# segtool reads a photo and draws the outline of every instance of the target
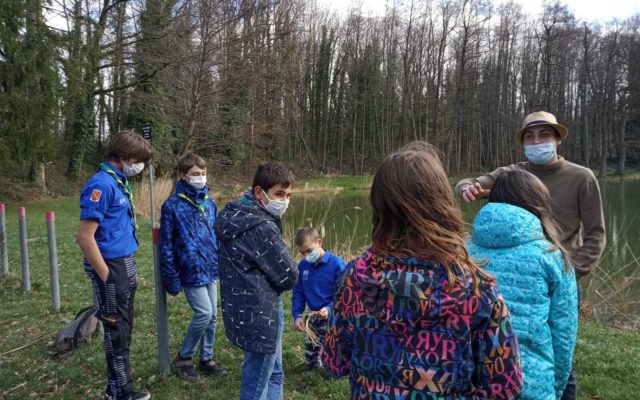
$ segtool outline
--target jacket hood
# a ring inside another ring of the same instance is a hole
[[[472,241],[479,246],[490,248],[500,248],[511,247],[537,240],[545,239],[541,223],[539,219],[533,214],[522,208],[506,203],[488,203],[479,211],[474,220],[472,230]]]
[[[256,199],[250,187],[240,199],[233,202],[228,203],[222,211],[218,214],[215,228],[217,237],[221,240],[227,241],[240,235],[269,220],[274,222],[282,232],[281,220],[275,217],[264,208],[258,199]]]

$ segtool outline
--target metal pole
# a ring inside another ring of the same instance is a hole
[[[155,228],[155,222],[154,199],[154,171],[153,164],[151,161],[149,164],[149,169],[150,191],[150,216],[151,228]]]
[[[156,317],[158,345],[158,365],[160,373],[167,374],[170,372],[170,366],[168,316],[166,298],[166,293],[163,287],[160,268],[159,256],[160,228],[152,228],[154,269],[155,292],[156,298]]]
[[[59,312],[60,308],[60,292],[59,287],[58,264],[55,225],[55,213],[49,210],[46,214],[48,239],[49,258],[52,301],[52,307],[55,312]]]
[[[2,274],[4,275],[8,274],[9,270],[8,261],[7,240],[5,204],[0,202],[0,262],[2,265]]]
[[[20,242],[21,262],[22,266],[23,288],[27,291],[31,291],[30,277],[29,270],[29,260],[27,240],[26,213],[25,207],[19,207],[18,210],[19,230]]]

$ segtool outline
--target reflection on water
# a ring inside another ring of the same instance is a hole
[[[303,226],[324,226],[324,246],[329,249],[355,254],[370,243],[371,229],[371,211],[368,198],[368,191],[344,191],[337,194],[321,195],[317,194],[292,196],[291,204],[285,216],[286,235],[291,239],[296,230]],[[636,259],[640,258],[640,185],[640,181],[600,181],[603,198],[607,238],[607,245],[601,264],[603,270],[612,273],[632,263],[637,263]],[[470,224],[475,214],[484,202],[460,205],[466,221]]]
[[[640,257],[640,220],[637,220],[640,216],[640,182],[636,181],[626,182],[605,182],[600,183],[604,201],[605,217],[607,232],[607,250],[611,253],[607,255],[613,265],[624,266]]]

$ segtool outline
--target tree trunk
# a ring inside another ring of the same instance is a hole
[[[622,123],[617,136],[618,136],[617,144],[616,144],[618,160],[616,174],[621,176],[624,175],[625,170],[626,156],[625,135],[627,122],[628,118],[628,113],[623,118]]]

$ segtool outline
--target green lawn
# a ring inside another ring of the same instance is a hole
[[[100,398],[104,385],[105,367],[101,337],[79,348],[75,355],[60,359],[50,357],[47,352],[47,344],[59,328],[71,319],[77,310],[91,302],[90,284],[83,271],[80,252],[74,240],[79,210],[76,199],[62,199],[28,205],[27,212],[32,292],[26,294],[21,287],[20,260],[18,250],[18,228],[15,204],[9,204],[7,212],[10,271],[8,276],[0,277],[0,399],[20,399],[34,397],[63,399]],[[195,384],[188,384],[173,375],[161,376],[157,370],[157,350],[152,262],[149,223],[141,219],[141,246],[138,253],[139,283],[136,299],[136,317],[131,354],[134,377],[137,387],[149,390],[155,399],[238,399],[240,375],[241,353],[226,340],[221,321],[218,328],[215,356],[231,374],[220,380],[204,379]],[[576,360],[581,391],[579,399],[637,399],[640,392],[640,334],[622,332],[584,321],[579,332]],[[305,371],[302,355],[303,337],[293,331],[290,310],[290,296],[286,295],[285,306],[286,321],[284,339],[285,399],[348,399],[349,389],[346,380],[327,380],[318,373]],[[62,310],[56,314],[51,311],[45,216],[47,210],[56,210]],[[190,317],[190,311],[183,296],[169,299],[170,332],[172,353],[176,351]]]

